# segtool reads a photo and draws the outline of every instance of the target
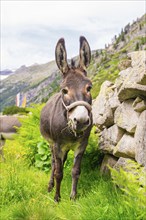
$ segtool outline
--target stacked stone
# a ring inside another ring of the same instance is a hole
[[[114,166],[123,166],[126,162],[128,158],[136,161],[141,165],[146,167],[146,51],[139,51],[137,52],[133,52],[127,55],[131,58],[131,66],[124,70],[119,73],[119,76],[114,84],[108,81],[106,81],[102,84],[100,92],[93,104],[93,122],[97,127],[99,132],[99,147],[105,154],[101,168],[102,173],[107,170],[107,165]]]

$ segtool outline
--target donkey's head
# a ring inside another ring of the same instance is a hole
[[[90,92],[92,85],[91,81],[87,78],[87,74],[86,69],[88,66],[90,62],[91,57],[91,53],[89,45],[85,37],[81,36],[80,39],[80,49],[79,56],[80,58],[79,63],[77,67],[74,66],[73,63],[69,67],[67,60],[67,55],[65,46],[65,42],[63,38],[60,39],[57,44],[55,53],[56,57],[56,62],[63,75],[63,80],[61,85],[62,99],[62,103],[66,110],[66,116],[70,127],[75,134],[77,134],[85,130],[91,123],[91,106],[92,100]]]

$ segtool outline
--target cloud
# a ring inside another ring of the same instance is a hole
[[[99,48],[104,47],[105,43],[109,43],[114,35],[119,33],[124,26],[138,17],[140,17],[145,13],[144,6],[144,1],[70,1],[1,1],[1,28],[2,32],[1,37],[1,52],[2,56],[1,61],[2,68],[16,68],[23,64],[30,65],[36,62],[40,63],[44,63],[54,59],[54,51],[57,40],[61,37],[65,38],[68,55],[69,58],[78,54],[79,48],[79,36],[84,35],[88,40],[92,50]]]

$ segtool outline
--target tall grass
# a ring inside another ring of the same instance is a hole
[[[47,192],[47,187],[49,175],[42,171],[37,169],[38,168],[28,166],[25,159],[24,161],[25,148],[16,141],[7,141],[5,148],[5,152],[6,162],[1,164],[0,190],[1,192],[0,205],[1,209],[0,216],[2,220],[86,220],[90,219],[95,220],[132,220],[145,219],[144,212],[144,208],[135,208],[135,201],[133,204],[133,197],[130,197],[127,193],[123,193],[120,189],[116,187],[110,179],[104,178],[100,175],[98,167],[87,169],[87,165],[86,160],[86,155],[82,164],[82,172],[78,187],[78,199],[74,202],[69,199],[71,184],[71,177],[70,170],[72,165],[71,160],[64,169],[64,178],[62,182],[61,194],[62,198],[59,204],[55,203],[53,199],[54,195],[54,191],[49,194]],[[70,159],[73,155],[69,155]],[[135,193],[135,200],[137,195]],[[125,202],[128,201],[128,204]]]

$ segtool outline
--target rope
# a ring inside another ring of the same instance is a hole
[[[78,106],[84,106],[89,110],[87,111],[91,112],[92,108],[90,104],[84,101],[78,101],[74,102],[68,106],[66,106],[62,98],[62,103],[65,108],[68,112],[72,109]]]

